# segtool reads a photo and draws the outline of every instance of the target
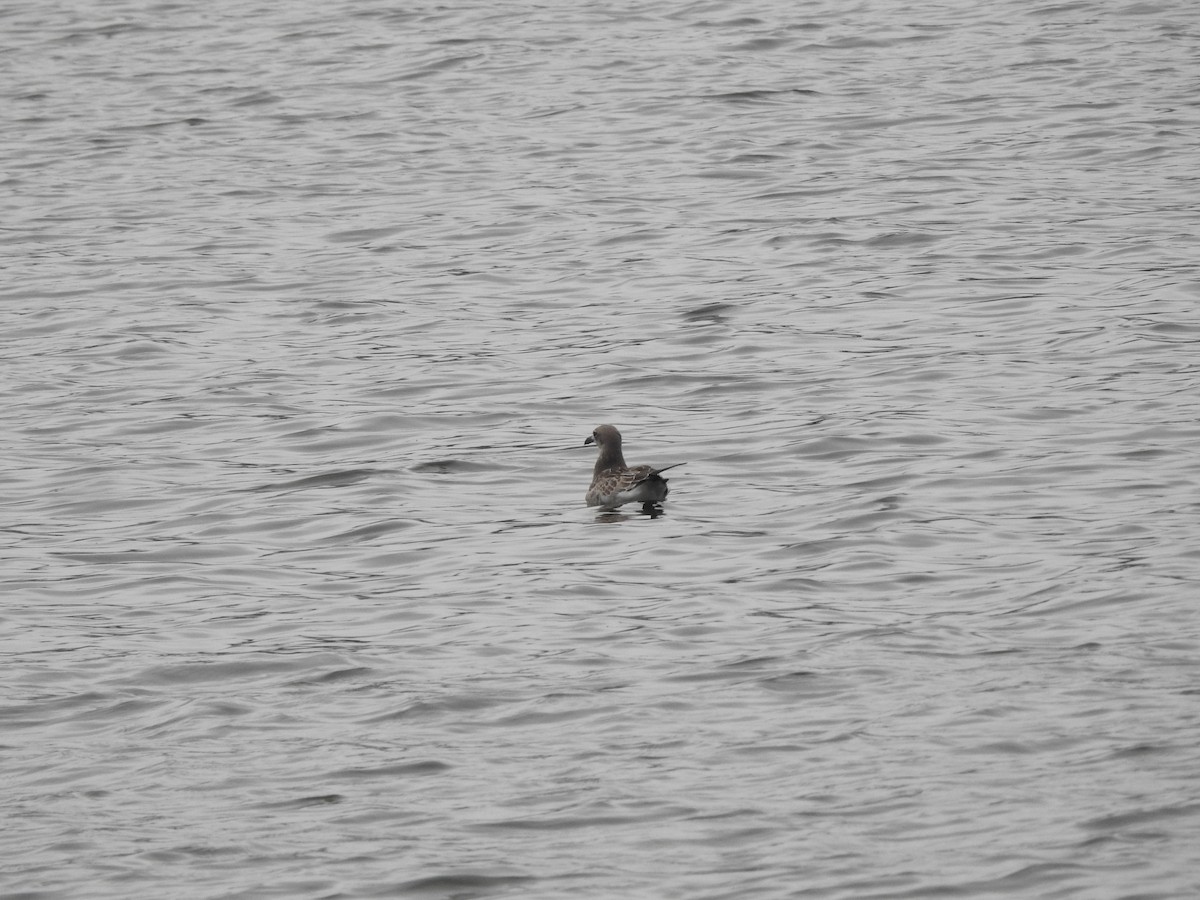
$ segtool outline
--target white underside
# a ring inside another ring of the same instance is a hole
[[[624,504],[633,502],[640,503],[651,503],[660,502],[665,496],[665,492],[656,491],[655,488],[661,486],[661,482],[655,484],[644,482],[631,489],[605,495],[589,495],[587,499],[589,505],[596,505],[609,509],[615,508]]]

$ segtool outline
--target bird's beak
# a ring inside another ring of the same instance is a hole
[[[594,436],[588,436],[584,442],[584,446],[591,444],[595,442]]]

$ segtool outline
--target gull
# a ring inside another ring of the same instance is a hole
[[[657,468],[647,465],[631,467],[626,464],[622,452],[622,438],[617,428],[611,425],[599,425],[584,442],[584,446],[595,443],[600,453],[595,465],[592,483],[585,497],[587,506],[599,506],[605,510],[611,510],[630,502],[642,502],[644,511],[650,511],[668,495],[667,481],[660,473],[683,463]]]

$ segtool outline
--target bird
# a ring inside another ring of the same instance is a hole
[[[607,512],[629,502],[642,502],[644,511],[651,511],[666,498],[668,491],[667,479],[661,477],[662,472],[683,464],[677,463],[659,468],[645,465],[631,467],[626,464],[622,451],[622,436],[616,427],[607,424],[598,426],[584,442],[584,446],[595,443],[599,452],[593,475],[593,480],[585,496],[587,506],[598,506]]]

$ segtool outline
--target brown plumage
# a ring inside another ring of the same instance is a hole
[[[627,502],[641,502],[645,508],[663,502],[668,493],[667,481],[660,473],[683,463],[657,468],[646,465],[631,467],[624,462],[621,433],[612,425],[599,425],[585,441],[585,445],[595,443],[600,450],[594,470],[592,483],[584,499],[588,506],[599,506],[605,509],[614,509]]]

